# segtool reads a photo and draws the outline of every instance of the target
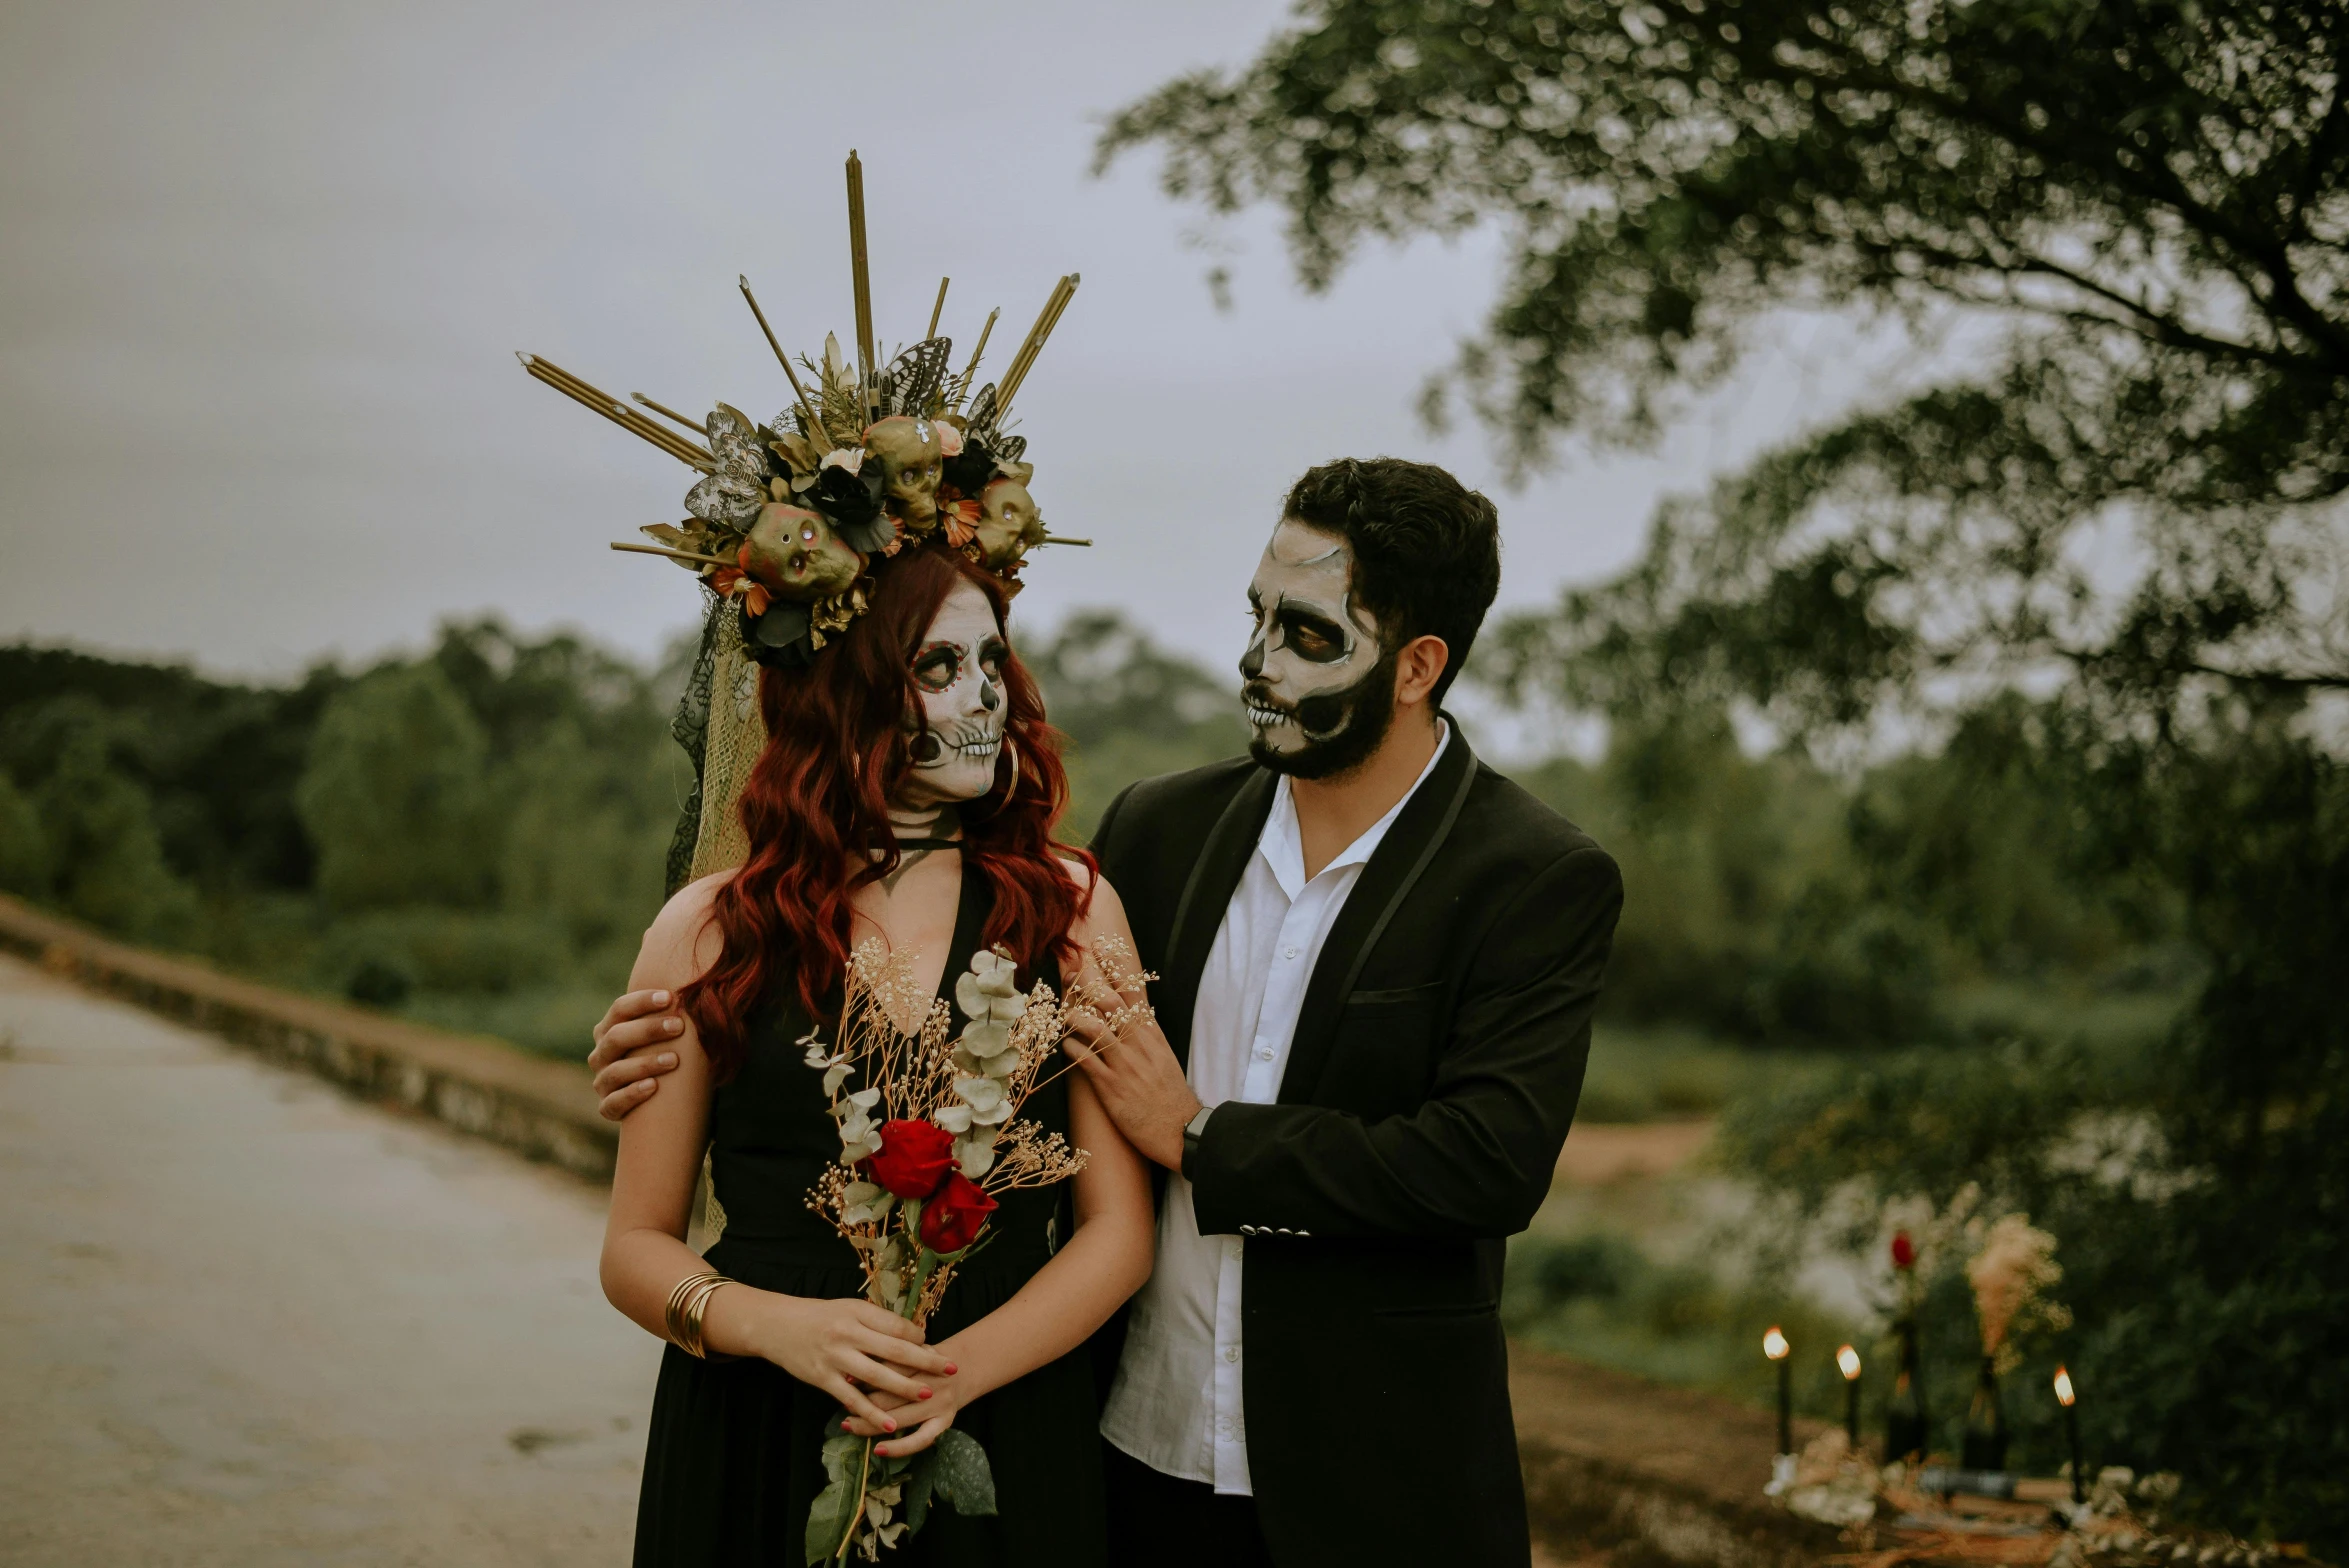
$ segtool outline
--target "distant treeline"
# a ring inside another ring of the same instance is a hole
[[[64,650],[0,649],[0,883],[125,936],[189,950],[264,977],[569,1048],[583,993],[616,984],[661,893],[661,858],[689,770],[666,730],[677,671],[648,672],[566,635],[526,641],[491,620],[448,625],[430,654],[353,673],[321,665],[290,687],[260,687],[210,680],[181,667],[118,662]]]
[[[627,969],[638,935],[660,901],[663,851],[691,772],[667,730],[686,651],[651,671],[566,634],[530,640],[488,620],[448,624],[431,652],[354,672],[323,664],[284,687],[218,682],[187,669],[25,646],[0,649],[0,884],[128,937],[202,953],[241,970],[567,1051]],[[1519,772],[1525,785],[1597,833],[1624,862],[1629,895],[1606,1005],[1617,1021],[1685,1023],[1734,1040],[1911,1044],[1947,1030],[1937,999],[1950,979],[2062,976],[2120,986],[2161,978],[2174,916],[2164,898],[2119,875],[2085,879],[2063,845],[2078,836],[2077,811],[2036,709],[2012,698],[1977,711],[1946,746],[1841,780],[1796,757],[1749,757],[1721,719],[1683,713],[1644,729],[1623,725],[1595,766],[1563,758]],[[1075,615],[1029,656],[1071,747],[1070,838],[1081,841],[1113,794],[1133,779],[1238,753],[1246,742],[1228,684],[1194,662],[1165,652],[1114,612]]]

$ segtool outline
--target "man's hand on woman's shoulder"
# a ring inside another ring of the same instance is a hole
[[[672,988],[641,987],[617,997],[593,1031],[594,1044],[588,1057],[602,1117],[617,1122],[656,1094],[660,1077],[678,1066],[677,1053],[652,1049],[675,1041],[686,1028]],[[735,874],[728,870],[700,878],[672,895],[647,931],[634,978],[658,980],[672,975],[688,981],[717,957],[718,936],[709,916],[715,892]]]
[[[656,1093],[660,1077],[679,1064],[675,1051],[655,1049],[676,1040],[685,1027],[673,991],[656,989],[631,991],[615,999],[593,1031],[594,1044],[588,1058],[602,1117],[617,1122]]]

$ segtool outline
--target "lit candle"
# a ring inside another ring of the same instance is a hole
[[[1778,1453],[1790,1456],[1793,1452],[1791,1429],[1791,1391],[1790,1344],[1780,1327],[1773,1325],[1764,1336],[1763,1346],[1766,1357],[1776,1364],[1778,1375]]]
[[[1847,1385],[1846,1412],[1847,1449],[1856,1454],[1860,1444],[1859,1425],[1860,1418],[1859,1385],[1862,1368],[1861,1359],[1852,1345],[1847,1343],[1838,1348],[1835,1359]]]
[[[2076,1407],[2076,1396],[2074,1386],[2066,1368],[2059,1365],[2053,1380],[2054,1391],[2063,1410],[2071,1459],[2073,1500],[2076,1504],[2085,1502],[2086,1496],[2081,1445]]]

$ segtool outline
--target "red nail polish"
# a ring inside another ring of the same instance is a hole
[[[886,1431],[894,1432],[897,1428],[897,1424],[893,1419],[885,1417],[883,1424]]]
[[[945,1374],[951,1376],[958,1374],[958,1368],[955,1364],[949,1363],[945,1369]]]
[[[933,1396],[932,1390],[925,1388],[921,1388],[918,1393],[918,1398],[925,1401],[931,1399]]]

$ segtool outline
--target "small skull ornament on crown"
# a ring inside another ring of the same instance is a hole
[[[948,285],[942,279],[926,336],[882,366],[874,349],[864,231],[861,165],[852,151],[847,168],[857,342],[853,366],[830,335],[821,361],[785,355],[744,278],[740,288],[789,381],[793,402],[763,424],[721,402],[699,423],[640,394],[624,404],[535,355],[519,355],[529,373],[702,472],[685,497],[685,520],[643,528],[654,544],[614,544],[613,549],[665,556],[695,572],[711,592],[740,613],[743,644],[761,662],[801,666],[864,610],[872,577],[908,548],[929,546],[957,551],[1016,590],[1026,554],[1040,544],[1090,544],[1049,534],[1030,489],[1024,438],[1004,433],[1010,402],[1079,283],[1074,273],[1060,279],[1026,339],[997,381],[974,389],[980,358],[999,311],[989,316],[979,347],[959,374],[949,372],[950,340],[935,333]]]

